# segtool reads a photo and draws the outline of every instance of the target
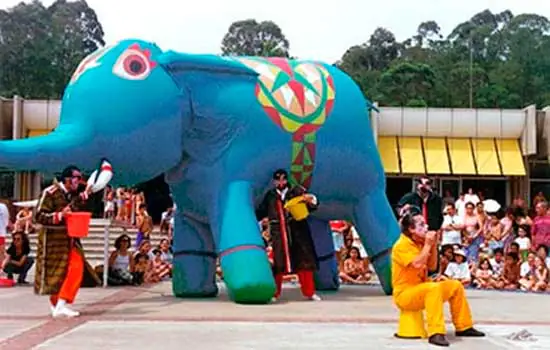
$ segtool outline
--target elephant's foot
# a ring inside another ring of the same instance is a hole
[[[219,244],[222,271],[224,276],[224,280],[231,298],[238,303],[268,303],[275,293],[275,284],[271,267],[269,263],[253,207],[250,183],[242,181],[229,183],[222,195],[219,202],[224,204],[219,207],[217,212],[219,216],[213,221],[218,222]]]
[[[265,250],[261,247],[251,247],[236,247],[221,255],[221,265],[224,277],[224,281],[227,287],[230,298],[238,303],[247,304],[264,304],[270,302],[275,293],[275,285],[271,267],[268,261]]]
[[[338,265],[335,254],[333,241],[329,223],[326,221],[311,217],[308,220],[314,243],[318,261],[319,267],[315,274],[315,282],[316,290],[325,291],[333,291],[338,290],[340,285],[339,280]]]
[[[373,265],[385,293],[389,295],[392,293],[391,278],[391,249],[393,245],[399,237],[400,231],[398,224],[383,189],[378,189],[366,195],[354,208],[354,221],[357,231]]]
[[[176,297],[187,298],[216,297],[218,293],[218,289],[214,278],[209,277],[213,274],[215,275],[216,263],[215,256],[187,255],[181,252],[174,256],[172,278],[172,286],[173,292]]]
[[[216,257],[212,235],[208,226],[178,213],[175,218],[173,277],[172,289],[175,297],[213,297],[217,295],[218,289],[215,281],[216,265]]]

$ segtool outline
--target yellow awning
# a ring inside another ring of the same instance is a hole
[[[29,130],[27,136],[28,138],[35,137],[45,135],[50,133],[52,131],[48,129],[36,129],[34,130]]]
[[[398,140],[399,144],[399,148],[401,159],[401,163],[402,173],[407,174],[422,174],[426,173],[424,165],[424,160],[422,150],[421,137],[399,137]]]
[[[424,152],[426,163],[426,169],[428,174],[450,174],[449,161],[448,159],[446,143],[444,138],[423,138],[423,142]]]
[[[525,176],[526,174],[525,168],[518,140],[514,139],[497,139],[496,142],[499,157],[502,169],[502,173],[506,176]]]
[[[397,138],[394,136],[389,137],[385,136],[378,137],[378,149],[380,154],[384,169],[385,173],[400,173],[399,164],[398,150],[397,145]]]
[[[456,175],[475,175],[476,173],[471,147],[470,140],[466,138],[448,138],[447,140],[452,168],[452,173]]]
[[[494,139],[472,139],[472,144],[477,167],[478,175],[502,175],[499,165],[498,161],[497,152],[495,147],[495,143]]]

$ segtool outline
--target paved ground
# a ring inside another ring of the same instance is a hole
[[[0,289],[0,349],[40,349],[71,350],[106,349],[113,350],[162,348],[167,349],[194,348],[231,350],[262,349],[430,349],[425,341],[404,341],[393,338],[397,315],[389,297],[384,296],[376,286],[343,287],[339,293],[322,294],[324,301],[318,303],[303,301],[296,287],[288,286],[280,303],[272,305],[244,306],[231,303],[223,290],[217,299],[201,300],[188,300],[176,299],[171,296],[169,282],[149,288],[136,288],[82,289],[76,306],[83,314],[80,318],[69,320],[54,320],[49,317],[47,298],[33,295],[31,287]],[[453,349],[550,349],[550,295],[470,291],[469,298],[479,328],[487,332],[489,336],[481,340],[451,339]],[[506,336],[524,329],[533,334],[533,341],[509,341]],[[449,326],[450,335],[453,329]]]

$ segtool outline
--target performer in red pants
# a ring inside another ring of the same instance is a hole
[[[83,191],[82,187],[86,188],[86,183],[82,183],[82,176],[78,168],[70,166],[63,171],[61,177],[55,180],[54,184],[45,189],[37,206],[36,221],[42,225],[38,238],[36,273],[34,289],[35,293],[50,295],[50,304],[53,317],[61,316],[72,317],[79,316],[78,312],[70,309],[68,305],[73,303],[81,285],[88,285],[92,286],[99,285],[100,281],[91,267],[85,260],[82,246],[79,240],[68,235],[64,220],[68,212],[84,210],[89,193]]]
[[[273,174],[274,188],[267,192],[257,213],[258,217],[262,218],[267,217],[269,221],[269,227],[271,236],[274,262],[273,267],[277,289],[272,301],[277,301],[281,294],[283,279],[285,275],[294,273],[298,275],[302,293],[308,299],[316,301],[322,300],[315,292],[314,273],[318,268],[317,257],[309,226],[306,219],[298,221],[292,218],[284,208],[285,203],[289,200],[298,196],[303,196],[310,211],[315,210],[318,206],[317,198],[311,194],[307,194],[302,186],[291,187],[288,183],[288,175],[285,170],[279,169]]]

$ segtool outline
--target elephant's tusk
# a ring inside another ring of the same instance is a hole
[[[91,189],[92,193],[94,193],[103,190],[111,180],[114,174],[113,173],[112,167],[110,163],[108,161],[104,160],[101,165],[100,170],[99,168],[99,173],[95,182],[92,186]]]

